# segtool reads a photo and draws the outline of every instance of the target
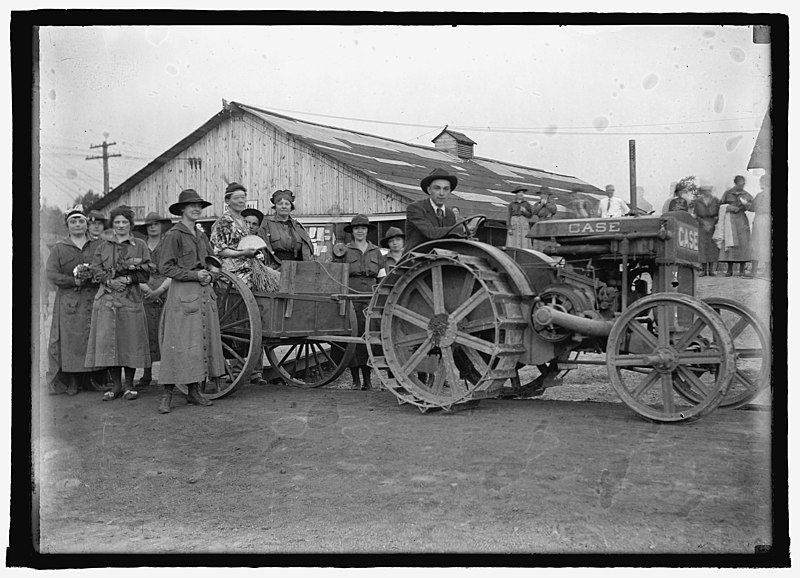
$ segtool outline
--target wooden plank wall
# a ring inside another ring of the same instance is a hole
[[[362,174],[260,119],[246,115],[225,120],[180,154],[107,207],[106,212],[119,205],[143,206],[145,214],[153,210],[166,215],[170,204],[176,201],[180,190],[192,187],[205,199],[214,204],[206,210],[205,218],[220,215],[224,208],[224,190],[227,182],[239,182],[248,188],[248,200],[258,200],[258,209],[267,212],[271,209],[270,196],[277,189],[291,189],[296,194],[295,215],[343,215],[387,213],[404,213],[407,200],[380,184],[372,181]],[[201,166],[192,168],[188,158],[201,158]]]

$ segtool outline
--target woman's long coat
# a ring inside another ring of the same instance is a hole
[[[159,270],[172,280],[164,307],[160,329],[161,362],[159,372],[159,382],[163,384],[189,384],[223,375],[225,370],[216,297],[211,285],[200,285],[198,278],[199,270],[206,269],[205,258],[213,253],[208,237],[200,231],[192,232],[181,221],[167,232],[162,242]]]
[[[48,349],[49,364],[47,382],[53,384],[59,372],[76,373],[91,372],[94,368],[85,366],[86,351],[91,327],[92,307],[98,285],[88,280],[78,286],[73,271],[78,264],[89,265],[97,248],[102,241],[88,241],[80,249],[68,238],[59,241],[53,247],[48,257],[46,267],[46,276],[48,281],[56,286],[56,290]]]
[[[137,368],[151,367],[149,348],[147,321],[144,309],[142,292],[138,283],[147,283],[152,268],[149,250],[144,240],[135,237],[119,242],[114,238],[101,242],[93,255],[92,268],[109,279],[130,275],[132,282],[121,292],[113,291],[105,284],[101,284],[95,295],[92,312],[91,328],[88,341],[85,363],[87,367],[108,367],[123,366]]]

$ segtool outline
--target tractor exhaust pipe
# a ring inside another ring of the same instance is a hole
[[[533,316],[534,325],[543,327],[554,325],[568,329],[580,334],[599,337],[607,337],[610,333],[614,323],[613,321],[591,319],[583,317],[575,316],[545,305],[535,309]]]

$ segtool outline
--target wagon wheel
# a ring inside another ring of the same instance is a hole
[[[201,386],[202,393],[209,399],[216,399],[229,395],[248,382],[261,354],[261,340],[262,336],[261,317],[257,302],[248,286],[235,275],[222,269],[219,274],[215,274],[213,288],[217,298],[217,306],[223,354],[225,358],[225,374],[217,379],[208,379]],[[186,385],[178,385],[179,390],[186,394]]]
[[[730,331],[735,350],[736,370],[730,385],[720,404],[724,408],[737,408],[747,404],[757,397],[770,384],[771,354],[768,333],[753,311],[732,300],[721,298],[709,298],[703,300],[716,311]],[[677,391],[691,401],[697,402],[701,398],[689,382],[682,380],[676,384]],[[700,339],[707,339],[705,332],[700,334]]]
[[[271,365],[288,385],[306,388],[314,388],[326,385],[337,379],[348,365],[356,349],[356,343],[336,340],[336,336],[328,335],[323,338],[308,337],[273,340],[264,344],[264,350]],[[349,337],[357,337],[358,333],[357,321],[353,307],[348,304],[350,333]]]
[[[720,404],[735,372],[734,344],[728,329],[710,306],[691,296],[675,293],[659,293],[637,300],[617,320],[608,338],[606,363],[612,385],[625,403],[645,418],[658,422],[675,422],[696,419],[714,410]],[[686,399],[682,390],[684,383],[689,383],[696,396],[694,400]]]
[[[379,372],[382,382],[403,402],[412,403],[424,411],[436,408],[451,409],[457,405],[497,394],[506,380],[515,376],[515,366],[523,347],[524,320],[519,300],[505,272],[493,270],[486,259],[448,252],[418,255],[403,263],[403,271],[394,270],[379,286],[368,310],[368,320],[380,320],[380,333],[368,322],[367,345],[373,367],[387,369],[386,376]]]

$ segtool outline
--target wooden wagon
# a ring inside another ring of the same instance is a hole
[[[301,387],[317,387],[331,383],[344,371],[353,355],[356,344],[363,341],[359,338],[353,302],[358,296],[348,295],[348,265],[343,263],[299,262],[287,261],[282,264],[280,290],[276,293],[253,292],[238,277],[224,270],[214,274],[223,353],[226,359],[226,374],[218,379],[208,379],[202,387],[203,394],[212,399],[229,395],[248,382],[259,360],[266,358],[265,369],[270,368],[288,384]]]

